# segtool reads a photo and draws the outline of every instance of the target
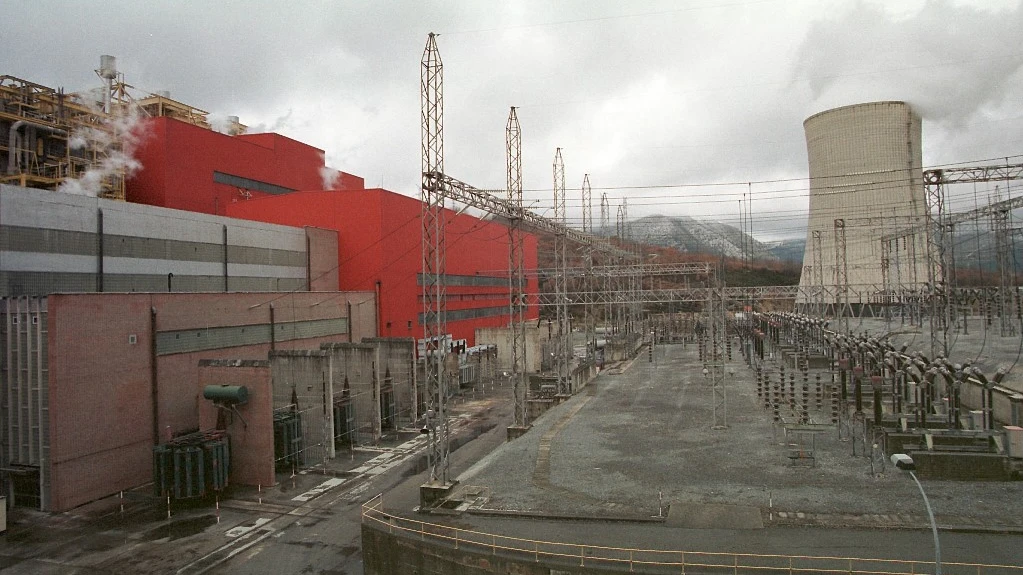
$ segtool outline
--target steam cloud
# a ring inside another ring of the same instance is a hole
[[[799,51],[795,73],[796,80],[805,80],[820,109],[877,100],[907,100],[924,119],[955,125],[964,123],[973,115],[987,108],[995,108],[1002,104],[1016,74],[1023,68],[1023,54],[1019,49],[1019,32],[1023,27],[1023,3],[1007,11],[986,11],[941,0],[931,0],[917,13],[901,19],[885,12],[883,8],[860,2],[836,18],[813,23]],[[857,65],[865,61],[872,62],[869,66]]]
[[[336,189],[341,177],[340,172],[327,166],[323,166],[319,168],[319,172],[322,183],[322,190],[329,190]]]
[[[326,165],[326,156],[323,152],[318,155],[325,164],[318,169],[321,182],[321,190],[331,190],[340,189],[338,186],[340,182],[341,176],[340,172]]]
[[[272,132],[277,132],[289,126],[289,123],[293,112],[290,108],[286,114],[275,119],[271,124],[261,123],[254,126],[249,126],[246,131],[247,134],[254,134]]]
[[[105,130],[88,126],[77,129],[70,135],[68,143],[72,150],[78,150],[86,148],[97,150],[101,159],[86,170],[81,177],[67,180],[58,187],[58,191],[74,194],[96,197],[100,194],[104,181],[111,177],[123,173],[127,179],[142,168],[142,164],[134,157],[134,152],[146,137],[145,124],[136,110],[129,108],[129,112],[124,115],[112,117],[104,122]]]
[[[207,114],[207,120],[212,130],[219,133],[224,134],[229,134],[232,124],[229,116],[225,114],[213,113]]]

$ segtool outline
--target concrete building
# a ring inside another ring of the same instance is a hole
[[[274,295],[260,293],[204,294],[55,294],[45,298],[7,298],[2,300],[3,380],[4,384],[2,461],[6,490],[14,502],[57,512],[152,480],[154,446],[202,428],[200,361],[226,358],[265,361],[273,351],[317,349],[322,343],[351,341],[375,335],[375,305],[351,306],[338,303],[336,298],[324,305],[324,293],[294,293]],[[345,294],[353,301],[373,303],[373,292]]]
[[[273,225],[65,193],[0,185],[0,296],[42,296],[58,292],[179,292],[330,291],[338,289],[337,252],[337,231]]]
[[[810,183],[808,230],[800,285],[803,289],[796,305],[823,303],[807,300],[806,292],[815,293],[826,304],[835,303],[836,289],[844,272],[848,279],[851,303],[896,286],[914,290],[927,282],[926,239],[922,232],[893,245],[889,266],[883,265],[881,235],[921,224],[927,213],[922,180],[921,119],[906,102],[885,101],[846,106],[815,114],[804,122],[808,155]],[[845,239],[845,267],[840,266],[841,250],[836,250],[837,219],[843,220]]]

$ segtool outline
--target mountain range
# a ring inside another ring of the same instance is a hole
[[[697,219],[687,216],[650,215],[629,222],[631,239],[638,242],[673,248],[683,252],[722,255],[731,258],[742,258],[744,245],[752,251],[754,260],[780,261],[802,264],[806,241],[804,237],[770,241],[758,241],[734,226],[715,221]],[[964,225],[956,228],[953,240],[957,268],[961,270],[982,270],[986,273],[997,269],[995,238],[984,223],[980,226]],[[1012,241],[1010,251],[1010,266],[1023,269],[1023,242]],[[603,235],[615,235],[616,229],[597,229],[597,233]]]
[[[638,242],[677,249],[682,252],[722,255],[726,257],[741,259],[745,250],[751,250],[754,260],[765,260],[794,262],[798,263],[802,262],[805,243],[805,238],[788,239],[768,242],[762,242],[753,238],[736,227],[716,221],[701,220],[687,216],[650,215],[629,222],[631,239]],[[597,234],[606,235],[615,235],[615,229],[601,230]]]

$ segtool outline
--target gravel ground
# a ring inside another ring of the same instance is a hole
[[[834,427],[815,434],[815,466],[793,466],[788,458],[796,438],[786,435],[757,400],[755,373],[744,364],[738,351],[726,366],[727,413],[727,429],[713,429],[713,390],[704,377],[695,346],[658,345],[654,363],[648,363],[645,351],[619,375],[601,374],[578,394],[540,417],[525,436],[505,444],[458,478],[464,484],[486,486],[490,493],[487,509],[587,516],[652,516],[672,502],[745,505],[759,507],[765,515],[775,512],[833,515],[899,515],[921,518],[924,512],[918,490],[908,475],[893,468],[880,452],[876,457],[852,455],[853,443],[840,440]],[[1023,526],[1023,483],[927,481],[925,486],[939,521],[950,524]],[[1012,364],[1020,338],[988,337],[984,344],[978,323],[975,335],[960,337],[953,350],[987,357],[989,362]],[[884,321],[854,324],[855,329],[877,333],[887,328]],[[830,422],[830,406],[825,400],[824,413],[810,412],[814,422]],[[536,463],[545,459],[549,453],[549,471]],[[915,340],[930,345],[926,331]],[[803,449],[811,447],[808,435]]]

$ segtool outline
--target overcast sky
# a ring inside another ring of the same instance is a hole
[[[505,126],[510,106],[517,106],[522,130],[525,197],[540,214],[551,215],[554,148],[563,147],[570,219],[577,221],[582,175],[591,174],[595,224],[600,224],[600,194],[608,194],[611,224],[624,197],[630,218],[656,213],[710,217],[736,223],[743,191],[751,193],[757,238],[796,234],[805,224],[807,173],[803,120],[814,113],[841,105],[880,100],[906,100],[922,114],[924,167],[1023,155],[1023,0],[925,1],[768,0],[484,1],[311,2],[107,0],[100,2],[5,0],[0,72],[71,91],[94,87],[100,54],[115,55],[127,82],[145,91],[170,90],[172,97],[218,115],[237,115],[255,129],[276,131],[325,150],[328,165],[365,177],[367,185],[418,196],[420,162],[420,63],[428,32],[436,32],[444,65],[445,163],[448,174],[484,189],[505,188]]]

